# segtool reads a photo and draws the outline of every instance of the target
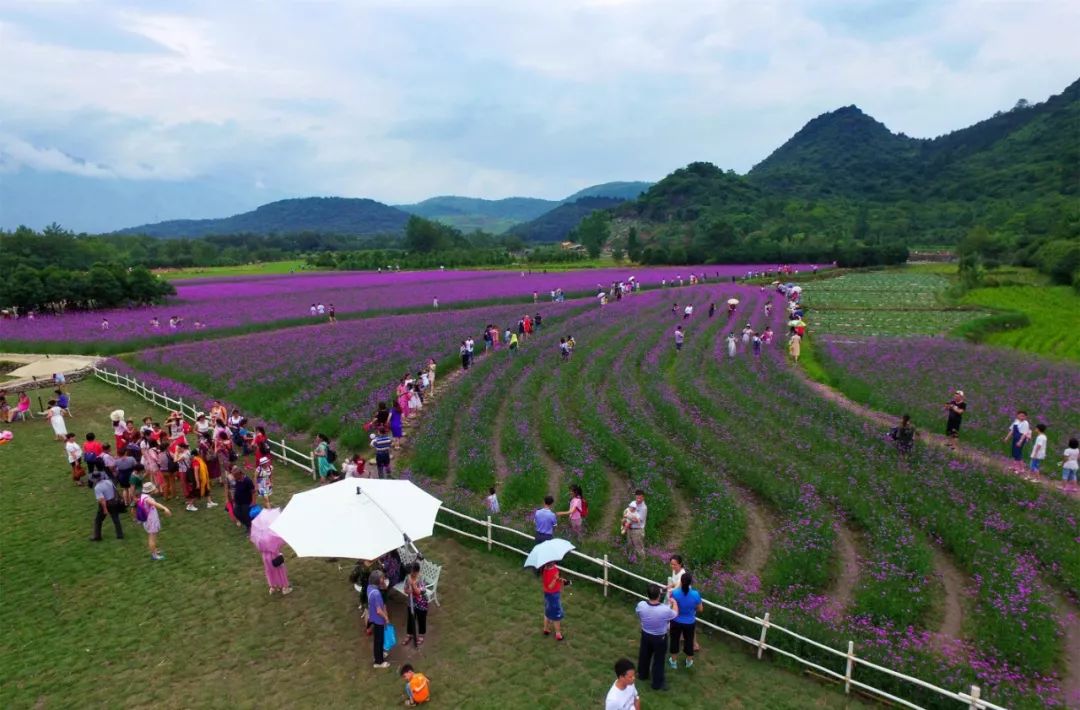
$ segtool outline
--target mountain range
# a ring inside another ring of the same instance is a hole
[[[401,234],[411,214],[445,223],[466,232],[477,229],[497,234],[517,225],[526,225],[548,213],[557,212],[555,216],[539,223],[535,236],[532,229],[524,228],[519,232],[526,240],[555,241],[564,238],[583,216],[595,209],[613,206],[623,200],[637,197],[653,184],[645,182],[612,182],[588,187],[560,201],[521,197],[494,200],[453,196],[434,197],[416,204],[391,206],[370,199],[333,197],[316,197],[285,199],[263,205],[251,211],[220,219],[172,220],[120,229],[117,234],[136,234],[164,238],[200,237],[212,234],[322,232],[356,235]]]

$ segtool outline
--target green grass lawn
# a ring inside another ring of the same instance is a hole
[[[232,266],[208,267],[194,267],[163,271],[162,275],[170,281],[209,277],[220,277],[244,275],[286,274],[294,272],[320,270],[306,265],[305,261],[301,259],[276,261]]]
[[[164,518],[159,543],[168,560],[150,561],[143,532],[130,517],[125,519],[126,540],[114,540],[107,520],[102,543],[88,543],[95,506],[90,491],[71,484],[64,454],[43,419],[11,425],[16,438],[0,448],[0,578],[3,588],[0,622],[0,706],[7,708],[128,707],[388,707],[400,702],[401,684],[394,670],[372,670],[370,643],[362,634],[355,595],[347,581],[352,562],[289,558],[289,573],[296,590],[290,597],[268,596],[258,554],[220,509],[190,513],[172,500],[173,518]],[[430,559],[445,565],[440,586],[441,608],[432,607],[428,643],[418,651],[395,649],[391,663],[411,662],[431,677],[435,707],[500,708],[598,707],[613,678],[610,666],[618,656],[636,657],[637,627],[630,598],[607,598],[583,583],[565,594],[567,640],[560,644],[539,634],[542,602],[536,577],[520,569],[520,561],[484,551],[441,535],[420,544]],[[671,692],[657,695],[642,687],[647,708],[800,708],[863,707],[835,688],[805,679],[718,637],[705,637],[696,668],[669,673]],[[164,414],[124,391],[94,380],[73,385],[71,431],[108,433],[108,412],[120,407],[137,420],[145,413]],[[279,503],[310,482],[297,471],[281,467],[275,474],[275,497]],[[391,605],[392,621],[403,626],[404,608],[397,598]]]
[[[973,289],[963,297],[963,303],[991,308],[1024,313],[1030,321],[1030,325],[1013,330],[989,333],[984,342],[1011,347],[1035,353],[1080,361],[1080,296],[1068,286],[1030,285],[1006,285],[995,287]]]

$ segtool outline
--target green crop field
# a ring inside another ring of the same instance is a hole
[[[161,275],[170,280],[181,280],[195,278],[222,277],[246,275],[264,275],[298,273],[302,271],[315,271],[320,270],[309,266],[302,259],[291,259],[278,261],[232,266],[208,267],[197,267],[177,269],[169,269],[160,271]]]
[[[962,297],[965,304],[1007,311],[1017,311],[1026,315],[1030,321],[1030,326],[1010,331],[990,333],[985,339],[988,343],[1016,348],[1034,353],[1080,361],[1080,297],[1075,290],[1066,286],[1032,285],[1022,285],[974,289]]]

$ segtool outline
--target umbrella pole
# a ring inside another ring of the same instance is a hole
[[[418,549],[408,534],[403,531],[401,527],[391,515],[373,498],[369,496],[369,500],[383,513],[390,522],[402,532],[404,544],[410,548],[416,555],[417,559],[423,560],[423,556]],[[414,632],[412,638],[414,649],[418,647],[418,620],[416,619],[413,594],[408,584],[408,576],[406,582],[406,589],[409,601],[409,614],[413,618],[414,628]],[[358,485],[356,489],[358,495],[362,495],[362,488]],[[408,634],[408,629],[406,626],[406,631]]]

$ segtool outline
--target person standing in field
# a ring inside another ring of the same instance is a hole
[[[901,459],[906,459],[913,449],[913,444],[916,433],[915,428],[911,422],[911,418],[909,414],[904,414],[898,426],[891,430],[889,434],[895,445]]]
[[[1036,434],[1030,456],[1030,470],[1033,475],[1033,480],[1037,477],[1040,472],[1042,462],[1045,458],[1047,450],[1048,440],[1045,432],[1047,428],[1045,424],[1040,423],[1036,425]]]
[[[430,396],[434,397],[435,393],[436,371],[437,364],[434,358],[429,358],[427,362],[427,368],[429,380],[429,390]]]
[[[681,351],[684,341],[684,333],[681,325],[676,326],[674,333],[674,340],[676,352]]]
[[[54,439],[57,441],[66,441],[68,434],[64,418],[64,410],[58,405],[55,399],[48,401],[48,409],[41,414],[47,417],[54,433]]]
[[[737,348],[737,341],[734,333],[729,333],[726,338],[726,345],[727,353],[729,358],[734,358],[736,354]]]
[[[564,639],[561,629],[561,622],[564,617],[564,612],[561,602],[561,591],[564,585],[569,584],[569,580],[560,576],[558,567],[555,562],[549,562],[544,565],[541,573],[544,598],[544,612],[543,635],[550,635],[549,626],[554,626],[555,640],[560,641]]]
[[[66,434],[65,449],[67,457],[72,473],[72,479],[75,485],[82,485],[81,480],[85,473],[82,463],[82,458],[83,452],[76,440],[76,435],[73,433]]]
[[[388,611],[382,593],[385,577],[383,571],[377,569],[371,572],[367,585],[367,601],[368,619],[372,629],[374,668],[382,669],[387,668],[391,665],[386,661],[384,654],[385,628],[390,622]]]
[[[582,524],[584,504],[582,491],[581,487],[576,484],[570,484],[570,491],[571,497],[568,510],[556,513],[557,516],[568,516],[571,529],[575,535],[580,536],[582,532]]]
[[[801,336],[797,333],[790,336],[788,349],[794,363],[797,364],[800,356],[801,348]]]
[[[669,666],[673,669],[677,669],[677,658],[680,639],[682,640],[686,668],[691,668],[694,663],[696,620],[697,614],[703,610],[702,599],[700,593],[692,588],[692,577],[688,572],[684,572],[679,579],[679,584],[669,597],[674,601],[679,614],[671,622],[670,627]]]
[[[123,509],[123,504],[110,477],[106,473],[99,471],[90,478],[94,482],[94,493],[97,506],[92,536],[89,541],[102,541],[101,528],[106,517],[111,518],[115,529],[117,539],[123,539],[124,535],[119,516]]]
[[[171,517],[171,511],[165,506],[157,502],[149,493],[150,492],[140,492],[132,510],[136,520],[141,524],[148,535],[148,546],[152,560],[156,561],[165,560],[165,555],[159,551],[157,545],[157,537],[161,530],[159,511]],[[151,487],[151,491],[155,490]]]
[[[1028,422],[1026,412],[1022,410],[1018,410],[1014,419],[1009,428],[1003,440],[1006,441],[1011,441],[1011,456],[1013,460],[1012,468],[1015,472],[1019,472],[1022,468],[1023,464],[1023,449],[1028,440],[1031,438],[1030,429],[1030,423]]]
[[[425,583],[420,575],[421,567],[420,563],[414,561],[409,565],[403,591],[410,602],[407,606],[407,634],[401,645],[405,646],[409,645],[414,637],[417,646],[423,645],[427,626],[428,602]]]
[[[628,538],[630,546],[639,559],[645,555],[644,538],[648,512],[643,489],[636,489],[633,509],[628,518]]]
[[[389,425],[393,440],[393,448],[399,449],[401,445],[401,440],[404,434],[403,429],[403,413],[398,402],[395,400],[392,406],[389,421]]]
[[[944,406],[947,412],[946,435],[951,441],[950,446],[955,448],[955,441],[958,437],[962,422],[962,417],[966,410],[967,406],[963,390],[956,390],[952,399]]]
[[[391,449],[393,441],[386,427],[381,425],[371,437],[371,440],[375,455],[378,479],[387,479],[391,477]]]
[[[674,599],[669,597],[667,605],[660,601],[662,590],[659,585],[649,584],[647,591],[648,600],[637,602],[636,611],[640,621],[641,633],[639,648],[638,666],[641,670],[640,679],[651,680],[651,687],[655,690],[666,690],[665,677],[665,658],[667,647],[667,638],[669,623],[678,616],[678,610]]]
[[[534,542],[538,544],[542,542],[553,538],[553,532],[557,522],[557,517],[555,513],[551,508],[554,503],[554,498],[549,495],[544,498],[544,506],[534,511],[535,535]]]
[[[614,668],[616,679],[606,695],[604,710],[641,710],[641,702],[634,684],[636,679],[634,665],[629,659],[621,658],[616,661]]]
[[[1071,438],[1068,443],[1068,447],[1063,451],[1063,459],[1061,463],[1062,473],[1062,490],[1066,492],[1070,490],[1080,490],[1080,486],[1078,486],[1078,468],[1080,468],[1080,443],[1077,438]]]
[[[234,466],[231,473],[235,483],[235,488],[233,492],[233,509],[236,519],[245,529],[248,534],[251,528],[250,510],[255,498],[255,485],[241,468]]]
[[[709,307],[708,314],[708,318],[713,318],[715,313],[716,307],[716,306],[715,302],[711,302]]]
[[[459,353],[461,362],[462,369],[467,371],[469,367],[469,360],[468,353],[466,347],[464,339],[460,345],[459,349]]]
[[[325,483],[327,478],[332,473],[336,473],[336,467],[331,459],[329,438],[325,434],[317,433],[315,440],[315,446],[312,453],[316,463],[316,469],[319,477],[320,483]]]
[[[483,499],[484,503],[489,515],[494,515],[500,513],[500,506],[495,487],[489,487],[489,495]]]

